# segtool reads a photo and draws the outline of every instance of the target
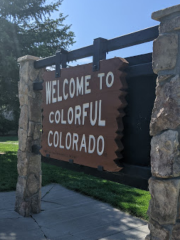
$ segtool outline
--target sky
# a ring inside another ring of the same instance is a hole
[[[152,12],[160,10],[175,5],[180,4],[179,0],[109,0],[64,0],[61,5],[60,10],[65,16],[68,15],[64,23],[70,25],[68,24],[72,24],[71,29],[75,34],[75,39],[76,43],[72,46],[71,46],[69,50],[72,50],[84,47],[93,44],[93,39],[100,37],[108,39],[114,38],[144,29],[154,26],[159,24],[159,22],[151,19]],[[152,42],[143,44],[123,49],[111,52],[107,54],[107,58],[120,57],[127,57],[152,52]],[[91,62],[93,58],[86,58],[77,61],[76,63],[81,64]]]

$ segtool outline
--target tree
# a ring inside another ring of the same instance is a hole
[[[55,54],[56,50],[61,48],[68,49],[74,42],[74,33],[70,29],[71,25],[65,25],[64,22],[67,16],[63,16],[63,14],[59,12],[59,16],[55,19],[52,18],[52,13],[59,11],[62,0],[53,0],[53,2],[48,5],[47,0],[0,0],[0,118],[2,118],[2,112],[5,110],[13,110],[16,124],[15,125],[17,129],[19,114],[19,101],[17,97],[18,92],[19,68],[18,70],[17,58],[18,58],[24,55],[32,55],[42,57],[46,57]]]

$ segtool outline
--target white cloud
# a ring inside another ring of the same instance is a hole
[[[92,57],[87,57],[89,58],[85,58],[75,61],[69,63],[70,66],[82,65],[83,64],[92,63]]]

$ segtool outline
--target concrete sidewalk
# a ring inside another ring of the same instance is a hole
[[[84,240],[143,240],[149,231],[147,225],[147,223],[137,218],[133,217],[118,210],[105,203],[100,202],[91,198],[69,190],[57,184],[52,184],[42,188],[42,212],[29,218],[23,218],[14,211],[15,197],[15,192],[0,192],[0,240]]]

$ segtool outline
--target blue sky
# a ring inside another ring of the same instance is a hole
[[[153,26],[157,25],[160,23],[151,19],[152,12],[166,8],[180,3],[178,0],[136,0],[138,1],[130,0],[85,0],[64,0],[60,8],[60,12],[61,12],[65,15],[69,15],[64,23],[68,24],[72,24],[71,30],[75,32],[76,38],[75,36],[76,43],[69,50],[77,49],[82,47],[87,46],[92,44],[94,38],[102,37],[108,39],[110,39],[133,32]],[[111,58],[117,56],[121,57],[125,57],[132,56],[145,53],[152,52],[152,42],[131,47],[123,49],[109,53],[106,58]],[[78,64],[86,63],[91,61],[91,57],[87,59],[79,60]]]

